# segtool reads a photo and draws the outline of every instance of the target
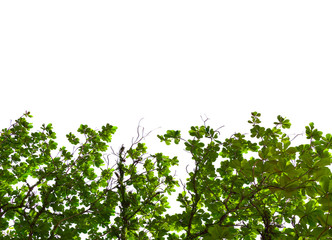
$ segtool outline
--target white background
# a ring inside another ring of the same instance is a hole
[[[214,126],[225,125],[225,131],[235,132],[249,127],[247,122],[252,111],[260,111],[267,127],[280,114],[291,119],[296,133],[303,131],[305,125],[312,121],[324,132],[331,132],[331,103],[332,29],[331,1],[90,1],[1,1],[0,6],[0,77],[1,85],[0,102],[0,127],[8,127],[10,119],[15,120],[26,110],[31,110],[36,128],[43,123],[52,122],[60,138],[70,131],[75,131],[82,122],[96,128],[108,122],[119,127],[117,137],[132,138],[139,120],[144,117],[142,124],[149,130],[161,126],[160,133],[168,129],[186,130],[192,125],[201,124],[200,116],[205,114],[211,119],[210,124]]]
[[[249,132],[250,112],[257,111],[262,113],[263,125],[271,127],[279,114],[290,119],[292,124],[291,134],[302,133],[309,122],[314,122],[316,127],[326,133],[331,132],[332,120],[331,108],[332,24],[332,1],[192,1],[81,1],[44,1],[0,1],[0,129],[8,127],[11,120],[15,120],[27,110],[31,111],[36,131],[43,123],[53,123],[60,145],[66,145],[65,134],[76,131],[80,124],[87,124],[93,128],[98,128],[107,123],[120,127],[114,137],[114,148],[118,149],[121,143],[129,144],[136,135],[136,128],[140,119],[145,118],[141,123],[147,131],[160,127],[147,139],[153,153],[165,148],[155,135],[162,134],[168,129],[179,129],[185,132],[193,125],[202,125],[201,115],[211,118],[208,124],[214,127],[225,126],[222,130],[222,137],[228,137],[235,132]]]

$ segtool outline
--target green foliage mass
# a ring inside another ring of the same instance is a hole
[[[72,153],[64,147],[59,147],[51,124],[43,125],[39,131],[33,132],[31,123],[26,120],[32,116],[27,112],[8,128],[2,129],[0,137],[0,239],[81,239],[81,234],[85,233],[88,239],[166,239],[170,240],[185,239],[202,239],[206,240],[229,239],[255,239],[259,237],[264,240],[277,239],[332,239],[332,179],[329,167],[331,163],[332,136],[317,130],[312,123],[305,127],[308,144],[293,146],[288,135],[282,131],[291,127],[289,119],[278,116],[273,128],[266,128],[260,125],[260,114],[254,111],[251,116],[251,136],[247,138],[244,134],[236,133],[221,142],[219,129],[213,129],[205,123],[201,126],[192,126],[189,131],[190,139],[183,139],[180,131],[169,130],[163,135],[158,135],[159,140],[168,144],[183,144],[192,161],[191,167],[183,170],[189,175],[184,183],[172,173],[172,167],[177,166],[179,162],[178,158],[166,156],[162,153],[148,154],[143,135],[138,134],[137,139],[127,148],[122,146],[118,152],[106,153],[117,127],[107,124],[99,130],[94,130],[83,124],[77,130],[81,138],[72,133],[67,134],[67,139],[74,147]],[[170,211],[169,197],[174,195],[181,206],[180,211]],[[54,151],[58,151],[55,157]]]

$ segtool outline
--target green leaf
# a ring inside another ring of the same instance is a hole
[[[313,174],[315,179],[319,180],[323,177],[325,176],[329,176],[331,173],[330,169],[327,167],[322,167],[315,171],[314,172]]]
[[[320,178],[320,182],[324,191],[327,192],[329,191],[329,186],[330,180],[328,176],[323,176]]]
[[[210,236],[203,239],[210,240],[216,240],[221,239],[219,240],[226,239],[232,239],[234,236],[236,232],[236,231],[234,228],[230,227],[222,227],[218,225],[214,225],[214,226],[208,228],[208,232]]]
[[[285,151],[289,154],[293,154],[297,152],[297,149],[295,147],[291,147],[289,148]]]

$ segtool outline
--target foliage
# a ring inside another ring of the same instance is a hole
[[[183,139],[179,130],[169,130],[163,135],[158,135],[159,140],[168,144],[184,144],[186,152],[190,154],[192,164],[186,168],[188,176],[185,182],[172,176],[171,168],[179,163],[177,157],[168,157],[161,153],[147,154],[147,147],[142,140],[147,136],[139,133],[136,140],[127,149],[123,145],[117,153],[112,149],[112,154],[106,154],[117,127],[107,124],[99,131],[82,124],[78,130],[84,140],[71,133],[67,135],[68,140],[74,147],[74,151],[70,152],[64,147],[59,148],[55,141],[56,137],[51,124],[43,125],[41,131],[31,132],[32,124],[25,119],[32,117],[28,111],[8,128],[2,130],[0,140],[0,232],[2,239],[80,239],[80,234],[85,233],[89,239],[202,239],[206,240],[225,239],[255,239],[259,236],[263,239],[332,239],[332,179],[329,167],[331,160],[332,136],[317,130],[312,122],[306,128],[306,137],[309,143],[292,146],[289,136],[282,131],[291,127],[289,119],[278,116],[273,128],[266,128],[260,125],[259,113],[253,112],[251,118],[251,135],[249,140],[244,134],[236,133],[221,142],[219,129],[215,130],[205,124],[201,126],[192,126],[189,131],[190,139]],[[181,205],[180,213],[165,211],[170,208],[168,199],[176,190],[180,191],[176,199]],[[52,154],[59,149],[57,155]]]

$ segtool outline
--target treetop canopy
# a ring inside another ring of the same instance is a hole
[[[178,166],[181,159],[167,156],[162,153],[148,153],[148,147],[144,142],[145,135],[139,132],[135,141],[129,146],[122,146],[117,152],[110,148],[112,137],[116,132],[117,127],[107,124],[96,131],[85,125],[81,124],[76,133],[67,133],[67,139],[74,147],[74,151],[68,151],[66,147],[59,147],[51,124],[43,124],[40,130],[32,131],[33,126],[27,119],[33,117],[27,111],[9,127],[2,130],[0,136],[0,233],[1,239],[81,239],[83,233],[89,239],[166,239],[170,240],[183,239],[202,239],[206,240],[227,239],[288,239],[332,239],[332,180],[330,168],[331,160],[332,134],[323,135],[312,123],[305,127],[307,143],[294,146],[291,139],[283,130],[291,128],[290,120],[279,115],[271,128],[261,126],[260,113],[252,112],[251,119],[247,122],[251,125],[250,136],[238,133],[220,141],[220,129],[214,129],[205,123],[201,126],[190,126],[188,139],[184,139],[179,130],[169,130],[163,135],[158,135],[156,141],[169,145],[173,143],[184,146],[191,158],[191,167],[178,171],[186,172],[188,178],[184,181],[173,174],[172,167]],[[169,198],[176,198],[180,205],[180,209],[173,209],[169,202]]]

